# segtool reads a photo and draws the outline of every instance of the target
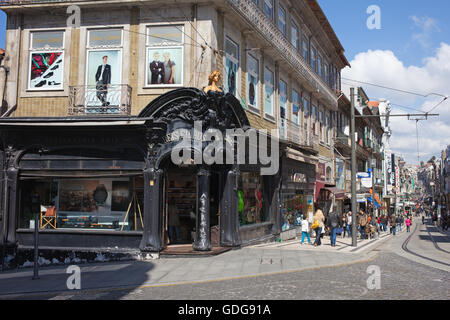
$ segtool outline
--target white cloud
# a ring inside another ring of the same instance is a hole
[[[427,16],[423,17],[411,16],[410,18],[414,23],[415,29],[421,30],[412,34],[412,40],[418,42],[424,49],[428,49],[431,45],[431,37],[433,32],[440,32],[440,29],[436,20]]]
[[[392,51],[372,50],[360,53],[350,63],[353,67],[344,69],[342,73],[343,78],[352,79],[426,95],[430,93],[436,93],[450,95],[450,45],[442,42],[434,56],[424,58],[422,66],[410,66],[406,67],[402,61],[398,59]],[[419,144],[422,161],[426,161],[433,155],[439,154],[450,142],[450,98],[432,112],[440,114],[439,118],[431,117],[426,121],[419,121]],[[368,94],[371,100],[385,98],[394,104],[406,106],[426,112],[431,110],[435,105],[442,101],[442,97],[435,95],[431,95],[425,98],[413,95],[362,84],[354,83],[344,79],[343,90],[349,97],[349,89],[350,85],[363,87]],[[393,134],[391,138],[391,147],[393,151],[404,155],[407,161],[411,163],[417,163],[417,156],[416,123],[402,117],[392,117],[390,123]],[[418,113],[418,112],[393,105],[393,113]]]

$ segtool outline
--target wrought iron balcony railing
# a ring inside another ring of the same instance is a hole
[[[338,129],[337,131],[336,142],[339,143],[339,142],[344,145],[348,147],[352,147],[351,146],[350,136],[347,135]]]
[[[315,89],[319,91],[324,98],[333,106],[337,107],[337,99],[332,89],[328,87],[324,80],[317,75],[305,60],[304,60],[299,51],[294,47],[277,27],[270,18],[265,15],[252,0],[227,0],[227,2],[231,8],[252,25],[256,30],[266,41],[270,43],[273,48],[277,50],[280,56],[284,57],[289,64]]]
[[[281,118],[280,121],[280,139],[294,143],[300,146],[307,147],[314,149],[314,150],[318,149],[318,137],[313,135],[312,132],[308,132],[307,128],[301,128],[301,126],[287,119]]]
[[[112,85],[106,88],[98,88],[95,86],[70,86],[68,114],[71,115],[131,115],[131,96],[132,88],[128,85],[122,84],[120,85]]]

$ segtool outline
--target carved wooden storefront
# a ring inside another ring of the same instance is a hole
[[[195,144],[196,124],[201,123],[200,130],[202,135],[209,129],[216,129],[224,134],[227,129],[246,129],[250,127],[247,117],[238,100],[232,95],[225,95],[211,91],[207,94],[195,88],[182,88],[163,95],[151,102],[137,117],[129,118],[118,117],[110,118],[10,118],[0,120],[0,131],[2,143],[0,147],[1,173],[1,201],[0,240],[2,245],[30,247],[32,243],[32,229],[19,226],[18,215],[20,204],[20,189],[26,179],[68,178],[73,179],[100,177],[138,177],[143,180],[142,230],[121,231],[103,230],[42,230],[40,239],[43,246],[51,248],[128,248],[157,253],[166,247],[164,216],[166,177],[170,168],[172,151],[180,144],[173,135],[179,128],[193,133],[192,160],[197,159],[212,141]],[[210,187],[212,170],[219,176],[220,184],[219,210],[220,214],[220,246],[237,246],[241,245],[238,209],[238,179],[240,175],[240,166],[236,164],[207,164],[194,161],[186,166],[196,175],[196,228],[193,246],[195,250],[206,251],[211,249],[210,222]],[[267,183],[263,196],[275,200],[276,189],[267,187],[272,183],[271,177],[266,177]],[[274,200],[269,204],[272,220],[276,220],[277,204]]]

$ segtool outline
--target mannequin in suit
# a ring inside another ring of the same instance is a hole
[[[106,101],[108,90],[108,88],[111,82],[111,67],[108,63],[107,65],[108,56],[104,56],[103,59],[103,64],[98,66],[98,68],[95,77],[96,82],[97,98],[102,102],[102,106],[106,106],[110,103]]]
[[[164,63],[160,60],[160,56],[159,52],[155,52],[154,55],[154,60],[150,63],[151,79],[151,84],[162,84],[164,79],[165,71]]]

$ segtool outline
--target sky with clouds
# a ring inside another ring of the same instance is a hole
[[[437,95],[431,95],[425,98],[417,95],[435,93],[450,95],[450,21],[450,0],[434,0],[430,1],[412,0],[318,0],[320,4],[346,51],[346,55],[352,67],[342,71],[343,78],[362,81],[413,92],[419,94],[415,95],[407,94],[344,80],[343,89],[348,90],[349,86],[362,86],[372,100],[386,98],[392,103],[393,113],[428,112],[443,99]],[[441,116],[418,122],[420,161],[426,161],[434,155],[439,156],[442,149],[450,143],[450,98],[433,110]],[[394,152],[401,155],[411,164],[417,164],[416,122],[401,118],[395,117],[390,119],[392,132],[391,147]],[[371,14],[366,11],[373,4],[380,8],[381,29],[370,30],[367,26],[367,21]],[[0,47],[4,48],[6,15],[0,10]]]
[[[318,0],[346,51],[346,55],[352,67],[342,71],[343,78],[366,82],[416,93],[417,95],[402,93],[343,79],[343,90],[348,94],[350,86],[362,86],[372,100],[386,97],[392,104],[393,114],[416,113],[428,112],[444,99],[438,95],[430,95],[423,98],[431,92],[450,96],[450,25],[449,21],[450,1],[446,0],[423,1],[417,0],[347,0],[343,1],[329,0]],[[435,117],[417,123],[419,134],[419,157],[421,161],[426,161],[434,155],[439,156],[442,149],[450,143],[450,98],[434,109],[433,113],[439,113],[440,117]],[[408,163],[417,164],[416,122],[406,118],[392,117],[390,124],[393,134],[391,138],[391,150],[404,157]],[[381,29],[368,29],[367,22],[373,12],[366,13],[370,5],[377,5],[380,9]]]

